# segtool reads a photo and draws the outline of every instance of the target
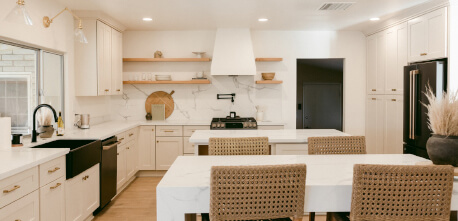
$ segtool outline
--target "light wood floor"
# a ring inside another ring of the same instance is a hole
[[[142,178],[137,178],[113,201],[102,211],[95,217],[94,221],[129,221],[133,220],[138,221],[156,221],[156,188],[162,177],[140,177]],[[326,221],[325,216],[316,216],[316,221]],[[308,221],[308,217],[304,217],[304,221]],[[200,221],[200,217],[198,217],[197,221]]]

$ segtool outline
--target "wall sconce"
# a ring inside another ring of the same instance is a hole
[[[70,10],[67,8],[65,8],[55,16],[52,18],[51,19],[47,16],[43,17],[43,24],[45,28],[48,28],[51,24],[55,18],[62,14],[63,12],[67,11],[75,18],[79,20],[79,23],[77,28],[76,28],[74,33],[75,33],[76,40],[81,43],[87,44],[88,42],[86,37],[83,31],[82,24],[82,20],[77,16]]]
[[[24,23],[27,25],[28,25],[32,26],[33,24],[31,17],[30,17],[28,12],[26,9],[24,0],[19,0],[16,2],[17,4],[10,13],[9,12],[5,19],[5,20],[10,22],[19,23]]]

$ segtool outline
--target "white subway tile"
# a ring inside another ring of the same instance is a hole
[[[23,55],[2,55],[2,60],[5,60],[3,61],[7,60],[11,61],[12,60],[23,60]]]
[[[3,66],[1,67],[6,66],[13,66],[13,62],[11,61],[0,61],[0,66]]]
[[[33,61],[14,61],[14,66],[23,66],[21,67],[30,66],[28,67],[32,66],[35,66],[35,62]]]
[[[28,49],[14,49],[13,52],[13,54],[20,55],[33,54],[37,53],[35,51]]]
[[[24,72],[24,67],[3,67],[3,71],[6,72]]]

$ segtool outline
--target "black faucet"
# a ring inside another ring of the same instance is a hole
[[[32,141],[30,142],[37,142],[37,138],[36,123],[36,112],[42,107],[47,107],[51,109],[54,115],[55,122],[59,121],[58,120],[58,119],[55,109],[51,106],[47,104],[40,104],[34,109],[33,116],[33,124],[32,137]]]

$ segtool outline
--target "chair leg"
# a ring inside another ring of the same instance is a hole
[[[315,221],[315,212],[310,212],[309,215],[309,221]]]
[[[196,214],[185,214],[185,221],[196,221],[197,217],[196,219]]]

